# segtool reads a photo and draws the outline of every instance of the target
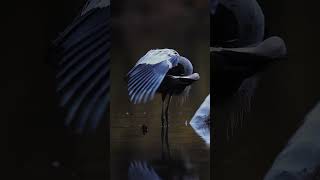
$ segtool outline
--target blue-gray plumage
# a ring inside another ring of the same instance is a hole
[[[128,87],[128,91],[131,101],[136,104],[137,103],[147,102],[153,99],[155,94],[158,92],[162,94],[163,105],[162,108],[162,119],[164,112],[164,102],[167,96],[169,97],[165,114],[168,115],[168,109],[169,105],[172,95],[176,95],[187,94],[189,87],[192,83],[196,81],[200,78],[199,74],[193,72],[193,67],[190,61],[186,58],[179,55],[175,50],[169,49],[154,49],[156,50],[151,50],[146,53],[127,74]],[[163,124],[163,118],[162,121]]]
[[[55,57],[54,62],[56,66],[57,91],[59,99],[59,103],[65,114],[65,119],[66,125],[74,124],[77,130],[83,131],[87,124],[91,129],[95,129],[100,121],[104,116],[107,110],[107,106],[109,102],[109,85],[110,37],[110,0],[88,0],[80,14],[60,35],[54,42],[55,50]]]
[[[205,99],[196,112],[192,118],[190,122],[191,127],[192,127],[199,136],[204,140],[207,145],[210,145],[210,93]]]

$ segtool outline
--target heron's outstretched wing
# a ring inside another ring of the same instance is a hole
[[[107,106],[109,101],[109,86],[110,34],[110,7],[105,5],[93,7],[92,0],[89,0],[82,14],[74,20],[74,21],[57,39],[54,43],[57,50],[55,57],[55,64],[57,64],[56,78],[57,82],[57,91],[59,98],[60,105],[65,112],[67,125],[74,124],[78,130],[83,130],[88,123],[91,128],[96,128],[99,122],[104,116],[107,110]]]
[[[159,49],[157,50],[151,50],[137,62],[137,64],[131,69],[127,75],[128,81],[128,89],[130,100],[136,104],[137,103],[146,102],[152,99],[169,69],[177,65],[179,61],[179,55],[176,51],[168,49]]]
[[[129,167],[128,178],[130,180],[161,180],[161,179],[156,173],[153,168],[148,166],[148,165],[145,161],[141,162],[139,161],[135,161],[131,163]]]

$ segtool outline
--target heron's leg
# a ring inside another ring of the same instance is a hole
[[[167,126],[166,129],[166,135],[165,139],[167,148],[168,158],[171,159],[170,151],[169,140],[168,141],[169,137],[168,139],[169,130],[169,126]]]
[[[161,116],[162,128],[164,125],[164,117],[165,119],[164,115],[165,103],[166,95],[163,94],[162,97],[162,111]]]
[[[165,160],[165,154],[163,146],[164,146],[163,139],[164,141],[164,128],[162,125],[161,130],[161,146],[162,160]]]
[[[170,95],[169,98],[167,105],[165,115],[166,115],[166,119],[167,127],[169,125],[168,122],[168,115],[169,105],[171,101],[172,95]]]

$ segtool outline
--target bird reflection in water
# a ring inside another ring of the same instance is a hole
[[[186,180],[199,180],[199,176],[195,172],[193,166],[188,158],[189,157],[176,157],[174,158],[171,156],[169,138],[169,126],[161,127],[161,144],[162,142],[161,151],[161,159],[150,161],[143,160],[131,161],[128,171],[128,179],[131,180],[181,180],[179,179]]]

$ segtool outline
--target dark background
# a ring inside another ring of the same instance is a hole
[[[213,154],[213,158],[218,157],[224,157],[223,164],[213,164],[214,171],[213,176],[214,179],[240,179],[255,180],[262,179],[271,166],[275,158],[287,143],[288,139],[292,135],[302,122],[307,112],[309,112],[319,99],[320,95],[320,86],[319,82],[320,78],[319,43],[320,38],[319,33],[319,26],[317,12],[317,3],[314,1],[291,1],[287,0],[275,1],[266,1],[258,0],[265,15],[267,36],[274,35],[279,36],[285,40],[288,51],[288,61],[284,61],[273,65],[266,70],[262,75],[256,98],[254,101],[252,112],[247,124],[248,126],[241,131],[236,142],[219,154]]]
[[[2,3],[3,20],[1,27],[1,51],[1,119],[2,123],[1,127],[2,147],[5,165],[10,179],[15,179],[14,176],[33,177],[41,177],[47,179],[55,179],[70,176],[70,169],[76,166],[83,169],[84,165],[75,161],[86,161],[80,157],[81,152],[86,156],[90,155],[103,156],[99,160],[103,159],[108,153],[101,153],[108,149],[103,146],[100,138],[98,143],[102,145],[98,150],[94,145],[90,149],[94,154],[82,149],[74,144],[81,145],[83,141],[70,135],[61,126],[62,120],[58,118],[55,102],[52,70],[45,61],[50,41],[54,39],[59,31],[62,31],[77,13],[83,2],[72,0],[66,1],[60,0],[53,1],[15,1]],[[279,0],[260,2],[265,15],[269,33],[280,36],[286,41],[290,60],[270,67],[264,75],[259,88],[252,119],[252,127],[248,129],[248,140],[241,142],[242,146],[247,145],[252,150],[250,155],[246,154],[239,156],[240,152],[234,156],[242,160],[229,164],[223,172],[230,175],[224,179],[240,178],[253,179],[261,179],[269,168],[272,162],[305,115],[319,98],[320,86],[319,28],[318,9],[317,1],[299,1]],[[52,168],[51,161],[65,159],[64,168]],[[104,176],[103,173],[91,173],[97,176]],[[77,165],[72,166],[71,162]],[[95,179],[92,175],[91,179]]]
[[[19,177],[37,179],[107,179],[107,160],[108,150],[107,146],[106,125],[102,124],[95,134],[86,134],[81,136],[74,134],[67,128],[63,126],[63,120],[60,116],[56,104],[54,81],[54,68],[47,62],[47,58],[51,43],[66,27],[79,12],[83,6],[84,0],[56,0],[54,1],[14,1],[3,4],[1,10],[5,19],[1,24],[2,33],[1,72],[2,76],[1,91],[1,129],[3,148],[6,152],[3,154],[7,161],[3,162],[5,169],[9,176],[3,179],[15,179]]]

